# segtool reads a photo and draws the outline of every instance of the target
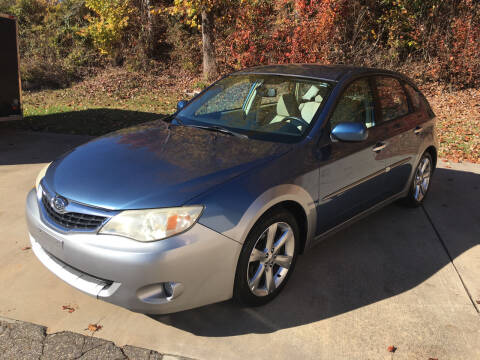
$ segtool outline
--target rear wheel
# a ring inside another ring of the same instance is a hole
[[[253,306],[262,305],[268,302],[278,295],[285,285],[293,270],[298,252],[299,236],[298,225],[294,216],[287,211],[282,209],[274,212],[264,217],[253,227],[244,244],[237,266],[235,281],[234,298],[244,304]]]
[[[433,162],[430,153],[425,152],[419,162],[416,169],[409,189],[409,193],[404,201],[407,205],[415,207],[420,206],[424,200],[428,193],[430,186],[430,182],[433,171]]]

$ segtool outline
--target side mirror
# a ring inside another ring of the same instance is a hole
[[[341,141],[347,141],[351,142],[362,141],[366,140],[368,136],[368,132],[366,127],[363,123],[357,122],[343,122],[345,123],[340,123],[336,125],[333,129],[331,133],[332,137]]]
[[[177,111],[180,111],[181,110],[187,105],[188,101],[184,100],[180,100],[177,104]]]

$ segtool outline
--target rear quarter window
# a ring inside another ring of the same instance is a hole
[[[414,88],[407,84],[404,84],[405,88],[409,96],[414,110],[416,111],[420,109],[421,109],[421,96]]]
[[[429,117],[434,117],[433,111],[432,111],[430,106],[424,96],[410,85],[405,83],[404,85],[412,104],[413,110],[416,111],[426,111],[431,116]]]

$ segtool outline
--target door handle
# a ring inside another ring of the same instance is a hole
[[[423,131],[423,128],[419,126],[417,126],[414,130],[414,134],[418,135],[419,134]]]
[[[380,142],[376,144],[372,149],[372,151],[377,152],[381,151],[382,149],[386,148],[387,145],[384,143]]]

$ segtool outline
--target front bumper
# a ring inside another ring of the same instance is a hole
[[[232,298],[235,270],[241,248],[240,244],[198,223],[185,233],[156,242],[144,243],[118,236],[90,233],[62,232],[48,226],[34,189],[27,195],[26,216],[33,251],[41,262],[54,273],[70,285],[92,296],[137,312],[160,314],[175,312],[225,300]],[[170,294],[162,290],[165,283],[174,284],[177,290]]]

